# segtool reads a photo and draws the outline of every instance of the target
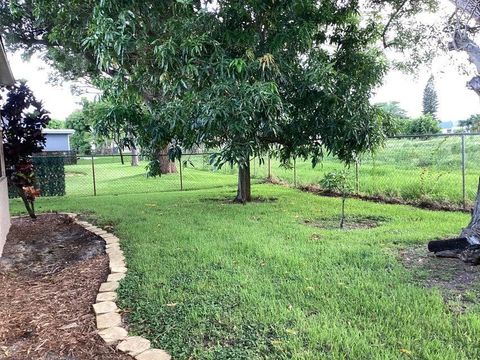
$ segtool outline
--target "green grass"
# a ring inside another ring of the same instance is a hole
[[[234,196],[234,189],[213,189],[197,191],[71,198],[45,198],[38,201],[38,211],[61,210],[90,214],[101,226],[111,225],[120,238],[130,271],[120,286],[120,306],[128,311],[131,332],[148,336],[153,346],[165,349],[178,359],[480,359],[480,306],[477,302],[462,313],[452,311],[445,303],[439,290],[425,288],[416,282],[413,270],[406,270],[398,260],[398,249],[424,243],[431,239],[455,235],[469,221],[466,214],[427,211],[405,206],[384,205],[355,200],[347,200],[347,215],[351,217],[376,217],[382,219],[377,228],[353,230],[323,229],[306,225],[304,220],[338,219],[340,199],[320,197],[294,190],[270,185],[256,185],[253,189],[255,195],[278,200],[242,205],[229,204],[223,200]],[[20,202],[13,201],[13,212],[18,214]]]

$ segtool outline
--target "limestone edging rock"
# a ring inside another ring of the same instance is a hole
[[[109,258],[109,265],[110,273],[106,282],[101,284],[93,309],[96,315],[96,319],[98,334],[107,344],[112,346],[117,345],[117,349],[130,355],[138,360],[170,360],[171,356],[166,351],[159,349],[152,349],[150,346],[150,341],[140,336],[128,336],[128,332],[123,325],[120,313],[116,303],[117,295],[116,291],[119,286],[119,282],[125,277],[127,270],[124,254],[120,246],[120,239],[114,235],[85,221],[79,221],[76,214],[70,213],[61,213],[72,218],[78,225],[102,238],[106,244],[106,252]]]

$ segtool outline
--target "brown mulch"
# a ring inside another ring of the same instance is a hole
[[[66,216],[53,214],[39,216],[36,221],[26,218],[12,219],[12,225],[0,263],[0,359],[45,359],[49,360],[110,359],[133,359],[104,344],[102,339],[96,334],[95,319],[92,308],[99,286],[108,277],[108,258],[105,252],[103,240],[79,226]]]

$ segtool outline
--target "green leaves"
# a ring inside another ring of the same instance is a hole
[[[188,0],[148,1],[124,1],[104,0],[99,2],[60,1],[61,14],[55,13],[56,3],[49,1],[36,2],[37,17],[61,48],[49,43],[53,61],[67,73],[79,63],[75,55],[85,60],[76,72],[88,75],[107,97],[122,108],[122,101],[143,103],[149,114],[143,126],[136,132],[145,150],[152,153],[174,140],[176,145],[184,149],[199,144],[218,151],[219,164],[234,163],[270,150],[278,151],[284,162],[296,156],[313,158],[312,164],[319,163],[324,153],[331,153],[349,163],[361,152],[373,150],[383,142],[388,118],[369,104],[371,92],[380,82],[386,70],[385,61],[376,46],[381,30],[371,18],[363,18],[358,1],[251,1],[221,0],[214,3]],[[113,118],[118,123],[115,113],[108,113],[105,118]],[[136,117],[121,126],[138,123]]]
[[[237,73],[241,73],[245,70],[247,66],[245,61],[242,59],[237,58],[237,59],[232,60],[230,63],[230,67],[235,69]]]

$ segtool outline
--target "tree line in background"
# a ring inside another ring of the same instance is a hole
[[[441,122],[434,117],[431,113],[425,113],[416,118],[409,118],[406,111],[400,106],[399,102],[395,102],[378,103],[377,105],[379,106],[394,119],[394,133],[397,135],[414,135],[437,134],[442,132]],[[458,125],[454,132],[464,132],[473,133],[480,132],[480,114],[474,114],[467,119],[458,121]]]
[[[441,122],[437,116],[439,103],[434,81],[434,77],[432,74],[428,80],[423,92],[423,97],[422,102],[423,108],[422,115],[416,118],[409,118],[406,111],[401,107],[400,103],[395,101],[382,103],[376,104],[394,119],[395,128],[394,132],[398,135],[410,135],[437,134],[442,132]],[[459,121],[457,132],[479,132],[480,128],[480,114],[475,114],[468,119]]]

